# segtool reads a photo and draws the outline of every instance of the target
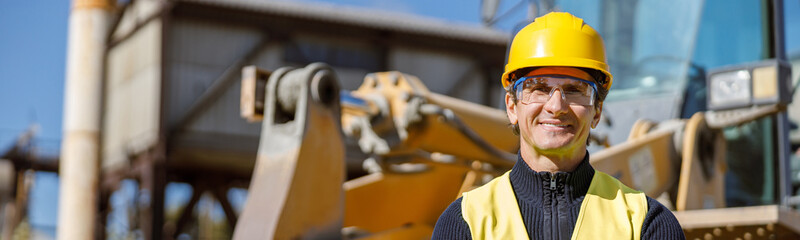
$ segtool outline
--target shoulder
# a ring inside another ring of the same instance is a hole
[[[458,198],[452,203],[448,207],[440,216],[434,228],[432,239],[471,239],[471,233],[468,225],[462,216],[461,207],[462,198]]]
[[[511,191],[513,194],[513,190],[509,177],[509,171],[504,174],[494,178],[489,182],[481,186],[466,192],[462,196],[458,201],[466,197],[467,206],[471,206],[474,202],[488,202],[492,201],[493,194],[497,191]]]
[[[441,214],[438,221],[437,222],[437,227],[438,227],[440,223],[456,222],[463,221],[461,205],[462,201],[462,197],[460,197],[457,199],[449,205],[447,209]],[[455,220],[459,220],[460,221],[455,221]]]
[[[606,173],[601,171],[596,170],[592,181],[600,181],[598,182],[605,186],[612,186],[615,188],[607,188],[614,191],[620,190],[626,193],[644,193],[628,186],[623,183],[618,179]]]
[[[684,233],[679,223],[671,211],[653,198],[647,197],[648,209],[642,228],[642,234],[641,239],[685,239]]]

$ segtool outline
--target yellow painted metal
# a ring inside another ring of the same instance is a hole
[[[516,153],[519,148],[519,137],[514,135],[510,127],[510,123],[504,110],[501,110],[438,94],[432,93],[427,96],[429,102],[451,110],[457,115],[474,131],[484,139],[495,147],[504,151],[512,153]],[[465,153],[469,151],[467,143],[463,145],[454,144],[450,141],[457,139],[453,137],[459,135],[452,131],[452,128],[442,127],[429,127],[430,131],[425,133],[427,139],[423,143],[423,147],[435,148],[447,153]]]
[[[374,233],[390,230],[410,223],[428,226],[434,226],[439,216],[454,199],[457,195],[465,174],[469,168],[453,165],[435,164],[427,171],[419,173],[393,173],[389,172],[372,174],[345,182],[344,187],[346,192],[344,226],[349,227],[355,227]]]
[[[625,184],[645,192],[648,196],[656,197],[677,184],[677,192],[675,206],[678,211],[696,209],[724,207],[724,173],[726,168],[724,160],[725,143],[721,133],[717,130],[709,128],[705,121],[703,113],[697,113],[690,119],[686,121],[681,136],[676,136],[682,139],[680,148],[673,146],[674,131],[649,131],[656,126],[652,122],[641,120],[637,121],[631,131],[628,141],[596,153],[592,155],[592,165],[598,169],[618,178]],[[673,168],[675,162],[680,162],[680,169]],[[676,149],[681,149],[681,153],[675,153]]]
[[[725,208],[724,174],[726,170],[725,159],[725,140],[720,131],[711,129],[706,125],[704,114],[700,112],[693,115],[688,121],[684,130],[681,168],[679,178],[676,206],[676,211],[711,208]]]
[[[416,173],[396,173],[388,170],[349,181],[343,185],[345,190],[343,199],[334,192],[320,192],[341,183],[342,176],[329,171],[341,168],[342,160],[338,157],[343,137],[336,132],[334,116],[323,109],[324,105],[308,100],[307,106],[299,103],[288,108],[296,111],[291,119],[287,116],[285,102],[276,88],[289,78],[289,70],[274,71],[268,80],[263,116],[257,116],[257,77],[259,70],[251,70],[244,76],[249,79],[242,101],[247,104],[245,117],[254,119],[263,118],[262,137],[250,195],[234,235],[235,239],[246,239],[307,237],[319,228],[333,229],[331,225],[314,227],[310,225],[338,223],[387,237],[429,235],[432,228],[442,211],[457,197],[461,190],[470,189],[485,172],[464,165],[435,163],[428,159],[420,159],[413,154],[420,150],[447,154],[459,159],[479,160],[509,167],[514,163],[509,158],[499,159],[497,154],[488,152],[450,123],[441,121],[442,115],[422,113],[420,103],[451,111],[470,129],[486,142],[509,155],[517,149],[518,139],[507,127],[507,120],[503,111],[429,92],[418,78],[397,72],[369,74],[360,88],[350,94],[365,100],[364,104],[347,104],[341,111],[341,126],[346,129],[351,125],[369,122],[368,129],[361,128],[357,131],[374,131],[378,141],[388,141],[391,152],[378,153],[382,156],[395,156],[412,153],[415,163],[426,162],[429,170]],[[335,209],[345,213],[340,221],[319,212],[328,211],[335,214]],[[410,114],[420,114],[420,120],[412,123]],[[335,207],[336,199],[345,200],[342,207]],[[472,170],[471,178],[465,179],[465,175]],[[414,228],[401,228],[413,223]],[[481,162],[475,162],[476,168],[481,166]],[[304,87],[304,93],[313,87]]]
[[[630,131],[629,135],[628,140],[632,140],[648,133],[656,124],[653,122],[649,120],[645,119],[638,119],[633,125]]]
[[[114,0],[74,0],[73,3],[73,9],[94,9],[92,8],[101,9],[112,10],[116,5],[116,1]]]
[[[470,191],[480,186],[484,183],[490,179],[501,175],[507,171],[506,169],[498,168],[490,171],[486,171],[482,168],[484,163],[477,161],[473,161],[471,164],[471,170],[467,172],[464,178],[458,194],[457,194],[456,198],[461,197],[463,193]]]
[[[706,233],[712,233],[716,239],[748,239],[742,237],[750,231],[752,235],[759,235],[754,239],[800,239],[800,212],[792,208],[775,205],[766,205],[764,206],[758,206],[723,208],[694,210],[673,212],[687,236],[687,239],[692,239],[700,237]],[[762,231],[757,229],[762,227]]]
[[[267,99],[260,143],[256,165],[249,190],[249,195],[234,233],[234,239],[261,239],[340,238],[344,195],[342,188],[344,177],[344,147],[341,133],[336,80],[329,67],[319,64],[312,64],[305,68],[292,71],[289,67],[280,69],[270,77],[267,88]],[[294,111],[287,112],[284,104],[293,106]]]
[[[507,153],[516,153],[519,143],[519,138],[514,135],[508,127],[508,121],[504,111],[430,92],[419,79],[413,76],[396,72],[382,72],[368,75],[361,86],[350,94],[368,100],[372,113],[365,113],[345,108],[342,119],[343,126],[348,126],[359,117],[368,114],[383,114],[378,112],[376,98],[385,99],[388,106],[392,121],[380,123],[384,125],[371,126],[375,129],[388,129],[393,128],[401,138],[392,148],[393,153],[404,152],[412,152],[420,149],[430,152],[439,152],[467,159],[480,160],[509,167],[514,163],[508,159],[500,159],[495,155],[481,148],[457,129],[436,116],[426,118],[419,124],[404,126],[400,123],[408,121],[408,114],[415,111],[409,102],[413,98],[421,98],[425,104],[432,104],[444,109],[449,109],[457,116],[473,131],[492,146]]]
[[[676,161],[673,156],[674,149],[672,141],[673,132],[669,131],[656,131],[627,141],[595,153],[591,155],[591,164],[597,169],[617,178],[625,184],[638,190],[645,192],[648,196],[656,197],[670,188],[676,181],[676,172],[672,165]]]
[[[467,172],[463,180],[461,187],[460,187],[457,196],[456,194],[456,198],[460,197],[464,192],[467,192],[475,188],[481,174],[479,172],[475,171],[470,171],[468,172]]]

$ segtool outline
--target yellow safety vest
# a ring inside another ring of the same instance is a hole
[[[647,212],[647,200],[644,193],[629,188],[616,179],[600,171],[596,171],[581,207],[571,239],[640,239],[643,222]],[[462,203],[462,214],[470,229],[473,239],[529,239],[509,177],[507,172],[483,186],[463,194]]]

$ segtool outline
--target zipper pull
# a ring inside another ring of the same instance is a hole
[[[556,189],[556,176],[554,175],[552,175],[550,181],[550,188],[552,189]]]

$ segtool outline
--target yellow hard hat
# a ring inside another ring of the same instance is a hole
[[[508,61],[501,79],[503,87],[506,88],[513,80],[509,78],[509,74],[519,69],[531,67],[556,66],[578,67],[598,70],[605,75],[606,79],[597,79],[599,85],[608,90],[612,83],[612,75],[609,73],[605,55],[604,43],[600,35],[580,18],[564,12],[552,12],[538,18],[518,32],[512,41],[508,55]]]

